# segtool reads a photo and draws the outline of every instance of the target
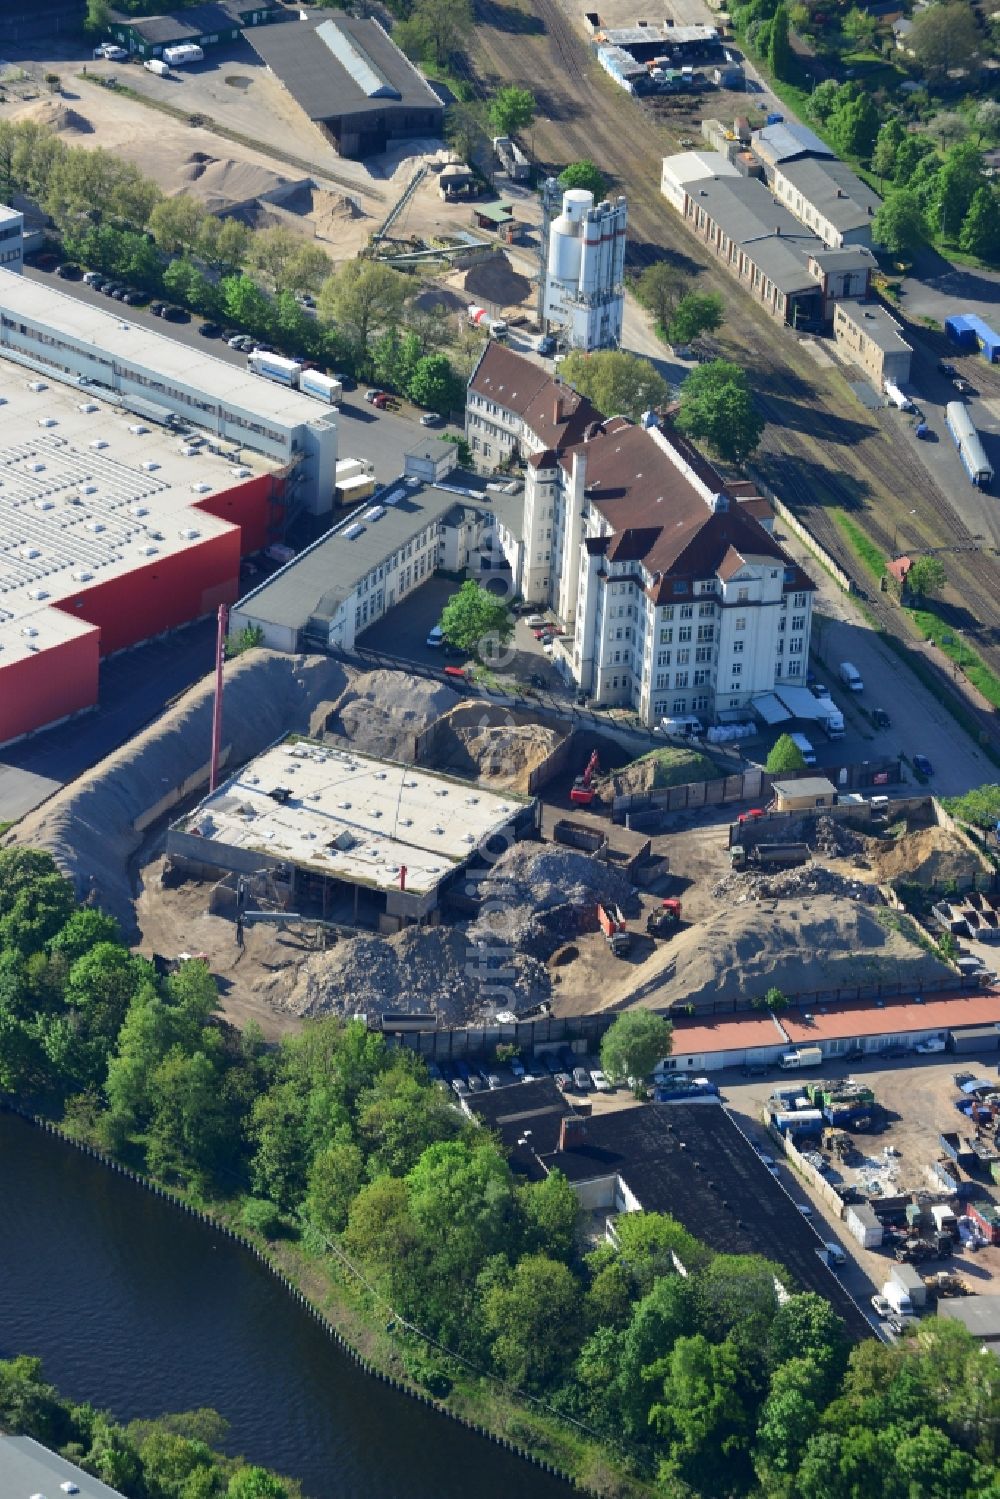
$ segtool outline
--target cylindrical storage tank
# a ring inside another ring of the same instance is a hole
[[[584,224],[581,242],[581,257],[579,281],[580,294],[591,296],[596,295],[601,283],[601,231],[600,224],[589,218]]]
[[[593,209],[594,201],[593,193],[587,190],[579,189],[566,190],[563,196],[562,214],[576,224],[580,222],[589,210]]]
[[[578,226],[564,215],[560,215],[551,225],[548,259],[548,271],[550,276],[560,282],[576,285],[579,279],[581,252],[581,240],[578,233]]]

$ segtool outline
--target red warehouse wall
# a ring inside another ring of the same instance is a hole
[[[99,632],[95,629],[73,639],[56,644],[35,654],[0,667],[0,745],[55,720],[95,704],[98,696]]]
[[[284,492],[284,481],[272,474],[266,474],[236,485],[216,495],[209,496],[191,507],[239,526],[241,530],[241,554],[245,556],[263,549],[278,538],[272,529],[274,521],[281,519],[281,502]]]
[[[62,610],[101,628],[100,655],[107,655],[215,611],[220,603],[232,603],[238,596],[240,533],[235,527],[220,535],[192,544],[179,553],[151,559],[146,565],[65,599],[59,606]]]

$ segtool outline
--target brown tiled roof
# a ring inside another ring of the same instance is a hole
[[[533,363],[496,342],[490,341],[470,383],[470,388],[477,394],[521,416],[546,448],[560,450],[569,444],[582,441],[587,427],[602,422],[602,416],[586,398]]]
[[[730,545],[717,570],[720,580],[726,582],[738,572],[745,564],[746,559]]]

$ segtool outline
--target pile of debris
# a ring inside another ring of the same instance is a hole
[[[361,1012],[374,1021],[386,1010],[416,1013],[434,1012],[441,1026],[461,1026],[490,1018],[500,1008],[522,1013],[550,997],[551,983],[544,966],[533,957],[447,926],[411,927],[389,938],[363,935],[340,941],[331,951],[311,957],[302,965],[295,988],[285,999],[276,994],[274,1001],[300,1017],[334,1014],[352,1016]]]
[[[375,670],[352,677],[341,696],[328,708],[322,725],[315,725],[314,730],[325,742],[342,745],[344,739],[353,743],[359,752],[408,763],[413,763],[416,736],[455,704],[455,693],[448,685],[399,671]]]
[[[768,899],[789,899],[815,895],[835,896],[872,906],[883,904],[882,898],[877,887],[864,881],[851,879],[815,862],[795,868],[771,872],[760,872],[751,870],[735,871],[725,876],[713,889],[713,896],[731,905]]]
[[[848,857],[867,854],[870,841],[844,823],[828,816],[820,816],[815,819],[814,830],[814,840],[817,848],[833,857]]]
[[[544,963],[561,943],[584,931],[596,929],[596,904],[619,905],[627,914],[636,915],[639,909],[634,887],[615,868],[575,850],[522,842],[507,849],[479,885],[484,910],[468,930],[469,940],[484,940],[495,946],[505,945],[514,952],[530,953]]]

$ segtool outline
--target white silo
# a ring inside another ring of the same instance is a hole
[[[553,178],[545,184],[543,200],[547,210],[548,242],[545,248],[541,314],[546,324],[559,329],[570,347],[586,350],[617,345],[620,341],[622,321],[626,207],[624,198],[595,205],[593,193],[581,189],[563,192],[561,210],[557,217],[548,218],[558,197],[558,186]]]

